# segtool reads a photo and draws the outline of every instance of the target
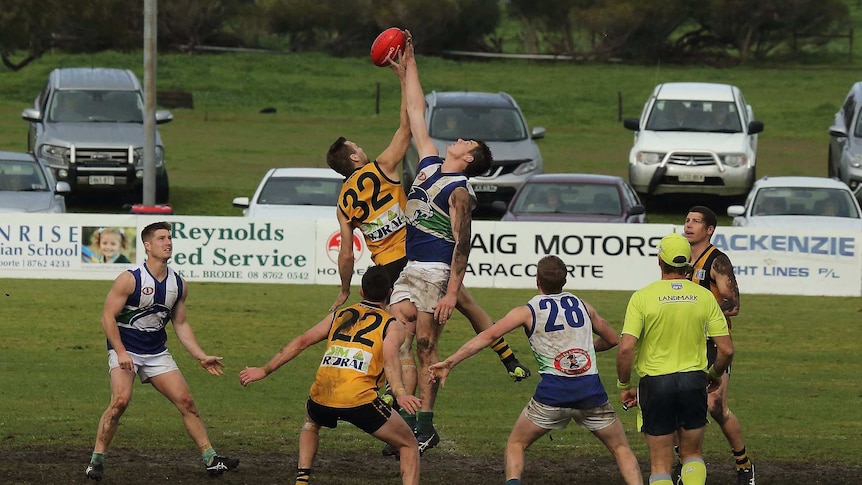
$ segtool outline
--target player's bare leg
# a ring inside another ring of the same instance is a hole
[[[397,450],[400,458],[400,468],[403,485],[415,485],[419,484],[420,468],[418,444],[411,429],[408,426],[396,413],[392,413],[386,423],[372,435],[385,442]]]
[[[621,421],[618,419],[612,424],[599,430],[593,431],[593,434],[605,445],[615,458],[619,469],[627,485],[643,485],[643,478],[636,457],[631,449],[626,437]]]
[[[421,401],[421,407],[417,415],[416,435],[419,442],[419,450],[421,455],[425,450],[435,447],[439,442],[439,437],[433,425],[433,411],[439,385],[437,381],[433,382],[429,379],[418,379],[419,397]],[[432,313],[419,312],[417,316],[416,335],[416,345],[419,369],[426,369],[439,361],[437,345],[443,326],[437,323]]]
[[[238,459],[225,457],[217,454],[210,443],[205,425],[196,407],[195,402],[188,385],[182,374],[178,369],[151,378],[150,382],[154,388],[170,400],[180,412],[185,427],[190,437],[195,441],[201,452],[203,461],[210,474],[217,475],[237,467],[239,463]]]
[[[729,445],[734,456],[737,473],[739,477],[739,482],[749,484],[754,478],[754,466],[747,454],[739,420],[728,407],[727,399],[730,375],[725,373],[722,378],[719,388],[708,394],[708,403],[710,415],[719,426]]]
[[[111,402],[101,417],[99,422],[96,440],[94,448],[94,453],[100,453],[104,454],[111,442],[117,430],[119,421],[121,417],[127,408],[132,396],[134,381],[136,373],[116,367],[110,371],[111,398]]]
[[[319,433],[320,427],[315,423],[306,415],[305,421],[302,427],[300,435],[299,443],[298,462],[296,478],[296,484],[308,484],[309,478],[313,464],[319,445]]]
[[[543,435],[547,434],[550,430],[539,427],[530,421],[522,411],[517,419],[509,436],[506,447],[505,456],[505,474],[506,480],[520,480],[523,473],[525,460],[525,450]]]
[[[85,475],[92,480],[100,481],[103,476],[105,453],[117,430],[120,418],[127,408],[132,396],[134,381],[136,373],[116,367],[110,371],[111,402],[100,418],[97,430],[96,440],[91,458],[85,471]]]

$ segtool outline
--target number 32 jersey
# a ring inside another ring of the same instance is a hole
[[[349,408],[372,402],[377,398],[384,371],[383,352],[383,342],[389,323],[395,319],[382,308],[367,302],[361,302],[337,311],[330,326],[326,349],[310,391],[310,398],[319,404],[337,408]]]
[[[340,211],[362,232],[375,264],[383,265],[405,257],[406,220],[403,211],[406,201],[406,195],[399,181],[392,181],[384,175],[375,161],[357,170],[346,179],[339,194],[338,205]]]

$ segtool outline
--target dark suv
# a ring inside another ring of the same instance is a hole
[[[144,134],[143,123],[143,90],[137,77],[129,70],[105,68],[64,68],[52,70],[45,86],[36,99],[33,108],[24,109],[22,116],[29,123],[28,150],[46,161],[59,181],[68,181],[74,193],[101,191],[120,193],[138,198],[142,187]],[[155,162],[156,168],[156,200],[160,203],[167,202],[169,187],[164,147],[158,132],[156,132]],[[156,111],[156,123],[167,123],[173,119],[170,111]]]
[[[530,132],[519,107],[513,98],[506,93],[462,92],[432,92],[426,95],[426,124],[429,134],[441,156],[445,156],[446,147],[458,139],[482,140],[487,143],[492,153],[494,161],[490,170],[480,176],[472,177],[469,181],[477,196],[480,206],[489,207],[496,201],[509,202],[520,185],[531,175],[543,172],[542,156],[534,140],[544,138],[546,128],[536,127]],[[418,152],[412,143],[403,162],[403,183],[408,190],[415,177],[418,164]]]

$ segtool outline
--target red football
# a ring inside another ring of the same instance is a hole
[[[392,27],[380,33],[374,41],[371,48],[370,55],[372,61],[376,66],[383,67],[388,66],[389,62],[386,57],[396,59],[399,53],[404,49],[406,40],[403,31],[396,27]]]

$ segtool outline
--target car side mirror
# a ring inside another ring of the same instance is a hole
[[[546,129],[543,127],[534,127],[532,130],[531,134],[531,138],[535,140],[538,139],[542,139],[545,137],[546,133]]]
[[[22,119],[32,122],[38,122],[42,121],[42,115],[40,110],[33,108],[28,108],[23,110],[22,115]]]
[[[834,126],[829,129],[829,132],[830,136],[835,137],[847,137],[847,133],[843,126]]]
[[[757,134],[763,131],[764,130],[764,126],[763,122],[759,121],[751,121],[748,126],[748,131],[749,135],[752,135]]]
[[[69,183],[65,181],[58,181],[56,183],[54,192],[57,194],[63,194],[70,193],[71,191],[71,187]]]
[[[732,205],[727,208],[727,212],[728,216],[732,217],[736,217],[741,216],[743,215],[745,211],[745,207],[741,205]]]
[[[640,131],[639,123],[640,123],[639,119],[635,118],[627,118],[623,120],[623,124],[625,128],[630,130],[633,131]]]
[[[632,206],[629,210],[629,216],[634,216],[644,214],[646,213],[646,209],[644,205],[639,204]]]
[[[158,110],[155,112],[156,124],[163,124],[171,122],[173,119],[172,113],[167,110]]]
[[[246,208],[246,210],[249,206],[249,198],[247,197],[237,197],[233,199],[232,203],[234,207],[242,208]]]

